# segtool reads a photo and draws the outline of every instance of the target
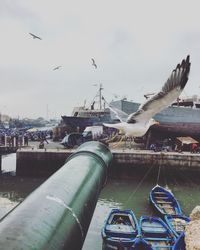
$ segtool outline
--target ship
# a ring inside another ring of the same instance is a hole
[[[91,126],[101,125],[104,123],[112,123],[113,121],[112,114],[111,116],[110,110],[107,106],[106,108],[107,103],[103,95],[102,96],[102,92],[103,88],[101,83],[99,87],[98,91],[92,102],[92,104],[88,107],[86,107],[85,103],[83,106],[75,107],[73,110],[71,115],[69,116],[63,115],[65,116],[61,116],[62,120],[62,123],[65,125],[67,132],[83,132],[86,127]]]
[[[196,95],[194,96],[181,99],[179,98],[168,107],[153,117],[153,118],[160,123],[157,125],[153,125],[146,134],[146,138],[151,132],[151,136],[162,138],[170,137],[185,136],[190,136],[196,138],[198,141],[200,138],[200,98]],[[124,100],[112,101],[112,105],[128,114],[135,112],[139,108],[140,104],[135,102]]]
[[[171,136],[192,136],[196,138],[196,139],[200,139],[200,97],[196,96],[189,97],[182,99],[179,98],[174,102],[167,108],[154,116],[153,118],[159,122],[159,125],[155,125],[151,127],[146,136],[147,137],[149,133],[154,134],[154,136],[164,137]],[[100,125],[104,123],[110,123],[117,122],[116,118],[109,108],[106,101],[102,95],[102,85],[100,85],[97,95],[99,99],[99,107],[95,109],[94,106],[94,101],[90,108],[86,108],[84,104],[82,107],[76,107],[73,111],[71,116],[62,116],[63,122],[67,128],[71,131],[75,131],[82,132],[87,126]],[[141,104],[133,101],[129,101],[125,98],[110,102],[111,106],[123,111],[125,113],[130,114],[137,111],[140,105]],[[147,98],[148,98],[148,95],[143,95]]]

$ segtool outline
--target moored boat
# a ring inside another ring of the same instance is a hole
[[[179,215],[183,213],[182,212],[179,203],[175,197],[172,192],[169,191],[163,187],[157,185],[151,190],[149,198],[150,200],[150,201],[154,207],[162,216],[169,214],[175,215]]]
[[[185,230],[186,225],[190,222],[190,218],[185,215],[165,215],[165,220],[167,224],[170,228],[176,237],[178,238],[180,234],[184,232]]]
[[[182,232],[177,239],[172,249],[173,250],[186,250],[185,238],[185,234],[186,233]]]
[[[130,209],[124,210],[116,209],[112,209],[108,216],[102,229],[102,233],[103,245],[102,249],[104,250],[123,249],[130,249],[130,248],[134,243],[138,234],[139,229],[137,220],[132,210]]]
[[[157,217],[145,216],[141,216],[139,224],[140,234],[143,241],[148,243],[148,245],[152,247],[148,249],[162,250],[171,249],[172,249],[176,239],[170,229],[167,225],[161,218]]]

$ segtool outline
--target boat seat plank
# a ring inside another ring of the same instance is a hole
[[[169,197],[165,196],[166,197],[162,196],[164,197],[160,196],[154,196],[155,199],[164,199],[162,200],[167,199],[169,199]]]
[[[173,204],[173,202],[169,201],[157,201],[157,203],[162,204]]]
[[[155,194],[167,194],[165,192],[157,191],[152,192]]]

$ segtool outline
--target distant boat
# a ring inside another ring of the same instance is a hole
[[[180,234],[184,232],[185,230],[186,225],[190,222],[190,218],[185,215],[165,215],[165,220],[168,225],[169,226],[171,230],[177,238],[178,238]]]
[[[145,216],[141,216],[139,223],[139,227],[141,236],[141,238],[143,241],[148,243],[151,247],[150,249],[156,250],[167,249],[171,249],[174,244],[176,239],[170,229],[169,229],[167,225],[161,218],[157,217]]]
[[[139,230],[137,220],[132,210],[130,209],[124,210],[116,209],[112,209],[107,218],[103,227],[102,232],[103,245],[102,249],[104,250],[123,249],[129,249],[133,245]]]
[[[175,197],[172,192],[169,191],[163,187],[156,185],[151,191],[149,197],[150,201],[155,209],[163,216],[168,214],[173,215],[178,215],[182,214],[182,212],[179,203]]]

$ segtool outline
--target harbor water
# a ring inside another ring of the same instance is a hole
[[[155,169],[151,167],[146,169],[138,167],[139,168],[134,168],[134,171],[129,168],[117,168],[109,173],[109,177],[105,186],[102,190],[87,234],[82,250],[100,250],[102,247],[101,230],[103,226],[105,219],[112,208],[119,208],[123,209],[132,208],[137,218],[139,219],[141,215],[155,215],[155,212],[150,205],[148,199],[150,190],[158,183],[159,184],[170,189],[179,201],[184,214],[189,215],[192,210],[195,206],[200,204],[200,183],[199,181],[200,173],[185,171],[171,170],[164,168],[159,168]],[[1,175],[0,188],[0,214],[1,218],[29,195],[36,188],[45,181],[45,178],[24,178],[15,176],[16,158],[16,154],[11,154],[2,157],[2,168],[3,174]]]

